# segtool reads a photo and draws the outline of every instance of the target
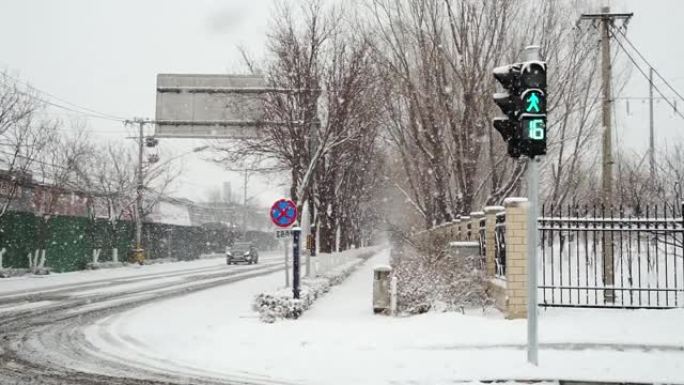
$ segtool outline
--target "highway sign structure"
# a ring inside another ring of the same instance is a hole
[[[274,90],[266,88],[266,81],[263,76],[247,75],[173,74],[157,74],[156,119],[155,137],[166,138],[251,138],[259,136],[259,127],[264,124],[264,95]]]
[[[292,200],[286,199],[280,199],[273,204],[270,211],[270,217],[273,223],[277,226],[282,228],[291,226],[296,221],[297,217],[297,209],[296,205]]]

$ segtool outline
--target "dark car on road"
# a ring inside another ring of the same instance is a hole
[[[256,248],[251,242],[239,242],[231,246],[226,248],[226,261],[228,265],[237,263],[242,262],[250,264],[254,264],[258,263],[259,254]]]

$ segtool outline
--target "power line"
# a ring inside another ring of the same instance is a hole
[[[58,104],[36,95],[33,95],[25,91],[19,90],[15,91],[26,96],[34,98],[48,105],[68,111],[87,117],[106,120],[120,122],[124,122],[125,119],[114,118],[106,116],[89,113],[81,111],[68,107]]]
[[[18,90],[16,91],[26,96],[33,97],[51,106],[73,112],[89,117],[120,122],[124,121],[125,119],[120,117],[78,105],[70,102],[46,91],[42,90],[19,78],[11,75],[6,72],[2,74],[18,83],[24,85],[29,90],[34,90],[48,97],[71,107],[66,106],[47,100],[47,98],[31,94],[25,91]]]
[[[673,92],[682,100],[684,101],[684,97],[664,78],[644,56],[627,37],[623,31],[618,29],[618,31],[622,36],[623,38],[637,54],[649,67],[653,69],[653,71],[665,84]]]
[[[633,57],[626,49],[617,37],[612,30],[609,30],[610,34],[615,38],[615,40],[626,55],[637,69],[642,75],[645,79],[649,80],[649,77]],[[684,119],[684,115],[677,109],[676,105],[671,102],[667,99],[662,91],[653,83],[653,87],[663,98],[673,109],[677,115]]]

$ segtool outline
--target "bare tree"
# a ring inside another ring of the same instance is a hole
[[[105,245],[97,245],[93,251],[93,259],[96,263],[102,246],[111,248],[114,261],[118,258],[118,246],[123,238],[130,236],[126,231],[126,222],[133,220],[137,214],[135,209],[137,181],[137,154],[132,147],[128,147],[120,143],[110,142],[95,146],[93,154],[80,170],[79,174],[80,186],[89,194],[89,216],[91,223],[91,236],[95,235],[95,222],[99,217],[107,220],[105,240]],[[143,165],[143,187],[145,192],[142,216],[143,220],[153,209],[155,205],[168,194],[175,180],[180,174],[180,169],[170,160],[156,164],[148,162]]]
[[[491,120],[498,112],[491,98],[495,90],[495,82],[491,74],[494,67],[520,61],[520,53],[526,45],[539,44],[549,64],[549,154],[546,167],[551,170],[549,200],[559,202],[578,195],[581,187],[589,183],[590,174],[579,175],[578,171],[594,165],[591,149],[597,130],[598,85],[596,79],[596,42],[591,33],[573,28],[573,6],[566,2],[547,2],[535,0],[500,1],[434,0],[401,1],[369,0],[372,17],[370,29],[376,38],[375,53],[384,84],[388,137],[405,171],[405,178],[394,181],[396,188],[409,200],[428,226],[450,220],[457,214],[466,213],[483,204],[496,204],[512,194],[520,192],[525,163],[508,158],[504,144],[492,127]]]
[[[247,159],[274,163],[291,173],[290,195],[301,209],[308,201],[312,222],[322,221],[324,251],[332,248],[337,221],[339,183],[348,183],[341,172],[346,167],[350,168],[350,175],[362,168],[345,155],[365,138],[372,138],[376,130],[379,115],[374,107],[376,97],[370,43],[366,36],[354,33],[345,22],[344,9],[325,6],[324,2],[313,0],[294,8],[283,2],[275,15],[269,38],[265,71],[270,87],[287,91],[264,96],[265,120],[280,123],[265,127],[262,138],[242,140],[236,143],[225,144],[217,150],[229,164]],[[248,67],[256,70],[257,66],[249,62]]]
[[[24,89],[18,86],[16,81],[3,72],[0,76],[0,166],[3,170],[2,187],[0,195],[0,219],[11,208],[17,199],[25,198],[23,204],[28,205],[28,198],[30,194],[24,192],[29,191],[32,172],[47,146],[54,141],[57,135],[57,123],[40,118],[39,114],[44,111],[44,105],[30,89]]]

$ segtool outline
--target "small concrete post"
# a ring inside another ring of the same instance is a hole
[[[390,309],[392,317],[397,315],[397,277],[394,275],[392,275],[390,283]]]

